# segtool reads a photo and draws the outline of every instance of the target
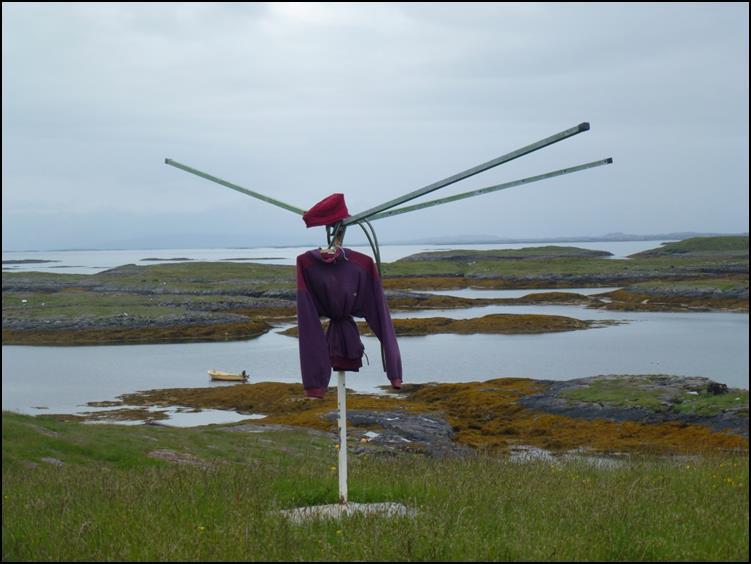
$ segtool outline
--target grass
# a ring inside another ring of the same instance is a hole
[[[660,375],[649,376],[620,376],[616,379],[609,377],[591,381],[586,385],[562,392],[561,396],[570,400],[606,404],[611,406],[629,408],[642,408],[658,412],[673,411],[685,414],[712,416],[728,411],[748,414],[748,390],[740,389],[729,389],[727,393],[714,395],[705,389],[669,388],[660,385],[660,381],[673,377]]]
[[[9,316],[33,319],[75,317],[92,319],[117,317],[125,315],[132,316],[147,315],[152,319],[158,320],[163,317],[191,311],[232,311],[276,305],[277,300],[260,297],[211,295],[190,295],[116,294],[99,292],[87,289],[68,289],[57,292],[10,292],[3,296],[4,313]]]
[[[249,291],[260,292],[270,289],[286,288],[295,289],[294,275],[295,267],[252,263],[204,262],[161,264],[143,266],[125,265],[91,275],[32,272],[2,272],[4,289],[16,291],[20,288],[27,288],[36,291],[43,291],[51,285],[110,293],[132,293],[162,295],[183,294],[247,295]]]
[[[392,320],[396,336],[422,336],[446,333],[463,334],[485,333],[490,334],[527,334],[581,330],[599,326],[596,322],[571,318],[563,316],[532,314],[490,314],[478,318],[458,319],[441,317],[396,319]],[[365,322],[357,322],[358,328],[361,335],[374,335]],[[280,334],[291,336],[298,336],[298,326],[280,332]]]
[[[127,295],[112,295],[82,290],[76,291],[40,293],[24,292],[8,294],[3,300],[4,314],[11,316],[17,316],[29,319],[38,319],[66,317],[74,317],[94,319],[122,316],[126,314],[130,316],[148,315],[154,319],[175,313],[174,308],[162,306],[159,300],[149,296]]]
[[[235,323],[178,324],[162,327],[140,327],[73,329],[58,330],[48,329],[15,331],[2,329],[3,345],[17,344],[22,345],[67,346],[123,344],[175,343],[182,342],[204,342],[244,340],[260,336],[272,328],[265,321],[248,320]]]
[[[637,294],[642,293],[659,295],[660,294],[670,295],[682,292],[694,292],[698,293],[711,292],[719,295],[744,292],[748,292],[749,286],[748,278],[713,278],[709,279],[684,280],[680,281],[653,281],[645,283],[632,284],[627,291]]]
[[[646,390],[637,388],[627,382],[623,383],[613,382],[595,382],[585,387],[564,391],[562,397],[572,400],[605,404],[618,407],[631,408],[643,408],[656,411],[665,410],[658,390]]]
[[[748,406],[749,394],[747,390],[737,389],[731,389],[727,394],[716,395],[703,391],[696,395],[692,395],[687,393],[678,398],[678,403],[672,407],[674,410],[683,413],[712,416],[723,411],[733,410],[748,416]]]
[[[469,261],[481,259],[511,260],[534,259],[545,259],[567,257],[601,257],[612,256],[612,253],[575,247],[552,246],[530,247],[519,249],[509,249],[478,251],[474,250],[459,250],[435,251],[419,253],[400,259],[395,262],[422,260],[454,260]]]
[[[619,467],[597,466],[578,460],[515,462],[496,456],[480,455],[463,459],[428,459],[407,454],[383,459],[357,455],[350,459],[350,498],[357,502],[398,501],[418,510],[415,518],[386,519],[370,516],[292,525],[275,512],[281,508],[336,502],[336,451],[332,440],[303,432],[231,433],[211,428],[177,429],[88,425],[3,414],[3,561],[166,561],[433,561],[464,560],[475,561],[648,560],[685,561],[748,560],[748,457],[727,454],[686,459],[637,457]],[[177,464],[149,457],[149,452],[168,448],[193,457],[204,464]],[[64,465],[40,462],[44,456],[56,456]]]
[[[676,242],[667,243],[658,248],[636,253],[633,257],[655,256],[681,254],[685,255],[692,254],[696,255],[707,254],[719,254],[727,256],[731,256],[748,257],[749,249],[749,236],[743,236],[695,237]]]
[[[686,285],[677,285],[665,284],[661,286],[651,285],[646,285],[639,288],[631,287],[593,296],[593,299],[607,298],[607,302],[595,303],[592,307],[608,310],[625,311],[715,311],[748,312],[748,297],[740,297],[736,289],[729,288],[723,291],[719,286],[709,286],[699,287],[693,284]]]
[[[595,252],[573,247],[552,247],[532,248],[509,251],[448,251],[421,253],[383,266],[385,275],[399,277],[440,276],[462,276],[474,279],[492,277],[513,280],[519,285],[524,277],[546,274],[550,276],[611,277],[658,280],[663,278],[676,279],[691,277],[707,277],[713,273],[718,274],[730,271],[748,275],[748,237],[718,237],[689,240],[636,254],[628,259],[604,259]]]
[[[384,265],[385,286],[395,289],[442,289],[476,287],[500,289],[525,288],[548,288],[620,286],[649,281],[664,281],[669,282],[689,279],[714,278],[731,276],[748,277],[748,257],[725,259],[713,256],[678,258],[670,255],[636,259],[608,259],[568,258],[562,259],[505,261],[499,260],[453,261],[401,261]]]
[[[259,435],[228,432],[209,427],[204,428],[182,429],[143,425],[130,427],[101,424],[92,425],[53,416],[41,416],[35,417],[3,412],[3,470],[28,471],[26,462],[38,462],[45,457],[57,458],[74,467],[104,467],[121,470],[140,469],[165,466],[164,462],[148,457],[148,453],[156,449],[168,449],[178,452],[190,452],[208,463],[246,463],[252,460],[274,462],[283,454],[292,454],[309,448],[312,453],[333,448],[328,442],[301,429],[298,433],[267,432],[264,439]],[[266,441],[282,434],[287,438],[272,449]]]

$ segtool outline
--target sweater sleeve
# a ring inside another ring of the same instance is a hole
[[[400,388],[402,383],[402,366],[400,353],[393,325],[378,271],[375,265],[371,260],[369,268],[368,277],[371,288],[371,295],[363,301],[363,314],[369,326],[380,341],[383,347],[386,373],[394,388]]]
[[[305,274],[305,262],[304,255],[297,257],[297,310],[300,362],[303,384],[307,396],[323,398],[328,388],[331,375],[331,365],[328,352],[328,347],[320,321],[319,313],[310,290]]]

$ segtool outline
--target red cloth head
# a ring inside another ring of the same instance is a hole
[[[303,215],[303,219],[308,227],[329,225],[342,220],[350,216],[345,203],[343,194],[339,193],[335,193],[325,198],[316,204]]]

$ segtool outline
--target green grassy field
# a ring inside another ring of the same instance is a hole
[[[628,291],[635,293],[676,293],[688,291],[703,292],[711,292],[724,293],[748,291],[749,287],[749,279],[715,278],[710,279],[685,280],[681,281],[655,281],[630,285]]]
[[[747,258],[730,260],[713,256],[687,257],[679,259],[671,255],[659,256],[634,259],[619,259],[564,257],[531,258],[515,261],[500,260],[479,256],[475,259],[462,261],[440,261],[430,260],[400,261],[384,265],[384,275],[397,277],[410,276],[452,276],[461,275],[470,278],[474,277],[493,276],[512,279],[533,275],[561,276],[566,275],[589,276],[629,276],[657,280],[665,277],[690,276],[697,277],[706,273],[720,273],[728,264],[741,263],[747,265]]]
[[[359,502],[397,501],[417,510],[415,517],[388,518],[364,516],[294,525],[276,513],[279,509],[336,502],[336,447],[329,435],[296,430],[258,433],[229,432],[214,428],[180,429],[91,425],[3,413],[3,561],[137,560],[142,561],[336,561],[639,560],[748,560],[748,457],[728,454],[678,458],[633,457],[621,466],[595,465],[582,460],[516,462],[488,454],[465,458],[431,459],[412,455],[351,457],[350,499]]]

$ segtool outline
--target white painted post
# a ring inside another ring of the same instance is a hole
[[[339,503],[345,506],[348,502],[347,477],[347,424],[346,401],[345,371],[338,371],[338,400],[339,418],[338,422],[339,426],[339,465],[338,469],[339,485]]]

